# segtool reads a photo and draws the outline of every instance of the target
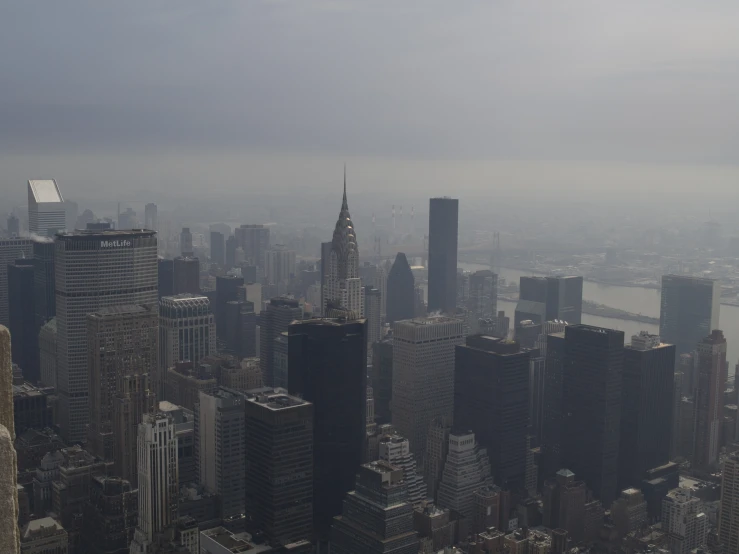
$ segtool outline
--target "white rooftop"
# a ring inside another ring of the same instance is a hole
[[[63,203],[63,199],[55,180],[29,180],[28,185],[37,203]]]

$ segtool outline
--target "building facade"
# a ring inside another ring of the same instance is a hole
[[[530,320],[537,324],[542,324],[549,321],[562,321],[572,324],[580,324],[582,316],[582,294],[583,278],[579,276],[555,277],[537,277],[521,276],[519,299],[516,307],[514,324],[517,329],[521,321]]]
[[[417,459],[424,459],[428,429],[434,418],[441,417],[452,421],[454,408],[455,347],[464,341],[464,325],[461,320],[444,316],[436,316],[396,322],[393,333],[393,367],[392,422],[397,431],[410,441],[412,451]]]
[[[260,332],[259,336],[260,346],[260,363],[264,380],[266,386],[275,386],[274,357],[275,341],[282,333],[287,331],[289,326],[293,321],[302,319],[303,315],[302,308],[297,299],[286,297],[272,298],[260,315]]]
[[[411,319],[415,316],[415,280],[409,264],[404,253],[398,253],[387,277],[387,298],[386,305],[387,321],[392,324],[396,321]]]
[[[692,352],[698,343],[715,329],[719,328],[719,320],[721,289],[721,285],[719,281],[711,279],[674,275],[664,275],[662,279],[660,311],[660,336],[666,342],[677,346],[677,355]]]
[[[58,349],[57,392],[59,398],[58,417],[63,438],[71,442],[84,440],[89,419],[89,391],[87,314],[108,307],[126,305],[155,305],[157,301],[157,243],[154,231],[114,231],[98,232],[78,231],[57,235],[55,255],[56,309]]]
[[[55,180],[28,180],[28,212],[29,234],[44,237],[52,236],[55,232],[66,230],[66,212],[63,198]]]
[[[429,223],[428,262],[428,309],[429,313],[438,311],[450,315],[456,313],[456,304],[457,288],[456,284],[457,274],[458,213],[459,201],[448,197],[430,199]]]
[[[16,238],[0,239],[0,325],[9,327],[9,307],[8,284],[8,265],[13,263],[18,259],[27,258],[31,258],[33,254],[33,243],[30,239]]]
[[[722,436],[724,393],[726,385],[726,340],[721,330],[713,330],[710,335],[702,339],[697,346],[697,382],[694,399],[695,429],[695,448],[693,458],[693,465],[700,468],[707,469],[716,467],[721,446]]]

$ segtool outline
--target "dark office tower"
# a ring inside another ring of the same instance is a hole
[[[264,267],[264,256],[270,245],[270,229],[264,225],[258,224],[253,224],[249,225],[242,225],[234,230],[237,243],[243,250],[246,261],[253,265],[260,267]]]
[[[223,233],[211,231],[210,236],[210,246],[211,250],[210,254],[211,262],[223,266],[225,263],[225,242]]]
[[[535,323],[543,323],[556,320],[565,321],[571,324],[580,324],[582,315],[582,294],[583,278],[579,276],[555,277],[527,277],[521,276],[520,281],[519,301],[516,307],[515,316],[515,328],[524,320],[531,320]]]
[[[335,554],[416,554],[419,550],[419,540],[413,527],[414,507],[408,500],[407,482],[403,477],[403,469],[382,461],[378,461],[360,466],[357,476],[355,490],[346,496],[342,514],[335,517],[332,525],[330,551]]]
[[[7,266],[15,262],[16,259],[27,258],[31,258],[33,254],[33,242],[28,239],[13,238],[9,239],[0,239],[0,324],[9,327]]]
[[[216,276],[216,295],[215,310],[217,339],[220,341],[225,341],[226,333],[226,305],[228,301],[238,301],[238,288],[244,285],[244,278],[227,275],[225,276]]]
[[[157,205],[153,203],[148,203],[145,207],[145,219],[144,224],[146,229],[151,230],[158,231],[158,214]]]
[[[563,383],[565,348],[564,332],[547,334],[546,341],[545,374],[543,400],[542,443],[541,447],[542,457],[542,473],[545,478],[551,477],[562,468],[562,443],[563,409],[562,405],[563,397]]]
[[[314,405],[314,510],[313,527],[320,541],[327,538],[332,517],[340,513],[344,495],[352,489],[356,472],[362,462],[366,430],[366,320],[313,319],[291,324],[288,330],[288,384],[290,394],[300,396]]]
[[[21,258],[12,263],[7,265],[9,318],[9,328],[11,335],[11,343],[12,361],[22,369],[24,378],[33,383],[37,383],[40,377],[36,354],[38,350],[38,335],[35,324],[34,297],[34,264],[33,259]]]
[[[200,266],[198,257],[176,257],[173,262],[173,291],[174,295],[187,293],[200,295]]]
[[[324,284],[329,273],[330,256],[332,245],[332,241],[327,242],[322,242],[321,245],[320,275],[321,279],[321,315],[323,315],[323,308],[326,304],[325,295],[326,291],[324,289],[323,282]]]
[[[236,238],[233,236],[229,236],[225,242],[225,263],[227,267],[232,267],[236,265],[236,250],[238,246]]]
[[[398,253],[388,275],[387,282],[387,321],[392,324],[396,321],[411,319],[415,316],[415,281],[410,266],[404,253]]]
[[[100,309],[87,315],[90,423],[88,427],[88,446],[91,453],[103,459],[117,462],[117,473],[135,484],[137,479],[136,452],[136,430],[143,416],[154,404],[153,378],[157,373],[158,351],[158,313],[155,306],[116,306]],[[118,401],[120,410],[114,415],[114,409]]]
[[[659,336],[642,331],[639,335],[632,336],[631,343],[624,348],[621,420],[621,435],[619,449],[619,490],[640,486],[648,470],[662,466],[670,461],[670,445],[673,425],[675,346],[662,343]]]
[[[713,330],[710,335],[699,342],[697,346],[697,384],[695,394],[695,443],[693,467],[704,469],[712,469],[717,465],[721,444],[723,413],[723,400],[725,387],[726,359],[726,341],[721,330]]]
[[[9,237],[17,237],[20,233],[20,229],[19,220],[14,214],[10,214],[7,220],[7,233]]]
[[[561,438],[563,446],[562,452],[563,464],[583,479],[605,506],[609,506],[617,497],[618,458],[620,431],[624,337],[624,332],[585,325],[571,325],[565,329],[565,348],[562,407],[565,411]]]
[[[256,357],[256,316],[253,303],[248,301],[234,300],[226,303],[224,310],[224,322],[225,330],[223,336],[223,349],[218,352],[224,352],[235,356],[239,359]]]
[[[392,418],[391,413],[392,387],[393,365],[393,344],[392,335],[376,343],[372,346],[373,350],[372,363],[370,375],[371,385],[373,389],[375,409],[375,420],[378,425],[391,423]]]
[[[664,275],[662,280],[660,319],[660,335],[662,339],[671,344],[676,344],[678,355],[693,351],[696,345],[713,331],[719,327],[719,321],[721,286],[719,281],[711,279],[673,275]]]
[[[311,538],[313,514],[313,406],[304,400],[277,390],[266,389],[254,394],[247,394],[245,427],[246,431],[246,508],[256,527],[264,532],[268,542],[285,544]]]
[[[456,312],[457,249],[458,231],[458,200],[446,197],[430,199],[428,258],[428,313],[439,311],[450,315]]]
[[[456,345],[454,393],[454,423],[457,428],[473,431],[481,447],[487,449],[495,482],[506,490],[523,490],[526,466],[526,431],[529,424],[529,373],[530,351],[521,352],[518,343],[483,335],[467,336],[466,345]]]
[[[180,249],[182,257],[190,257],[194,256],[193,239],[191,231],[188,227],[183,227],[180,236]]]
[[[52,318],[55,316],[56,305],[54,275],[54,244],[53,240],[34,240],[33,245],[34,277],[34,304],[36,325],[37,331]]]
[[[379,290],[370,286],[364,286],[364,296],[365,316],[367,321],[368,349],[371,353],[372,345],[380,339],[382,330],[381,309],[381,295]]]
[[[56,309],[58,352],[57,382],[58,406],[58,419],[63,437],[70,443],[84,440],[89,419],[88,339],[85,316],[102,308],[124,305],[154,305],[157,301],[157,243],[154,231],[117,231],[97,232],[77,231],[57,235],[55,255]]]
[[[474,273],[469,276],[469,295],[467,303],[467,308],[471,332],[480,332],[479,325],[479,321],[494,317],[497,312],[497,301],[498,275],[488,270],[482,270]]]
[[[159,258],[158,263],[158,295],[159,299],[165,296],[172,296],[174,293],[174,261],[172,260]]]
[[[282,333],[288,331],[289,326],[293,321],[302,319],[303,315],[298,301],[292,298],[284,297],[270,299],[269,304],[260,312],[260,364],[265,386],[274,386],[274,341]]]

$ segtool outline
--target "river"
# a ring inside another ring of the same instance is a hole
[[[602,284],[584,281],[583,288],[583,299],[628,311],[658,318],[660,310],[660,290],[640,287],[628,287]],[[727,356],[730,366],[730,373],[733,373],[733,366],[739,359],[739,306],[720,305],[720,327],[723,331],[727,341]],[[627,343],[631,336],[643,330],[658,334],[658,326],[627,320],[583,314],[582,319],[585,324],[621,330],[625,333]],[[517,282],[521,276],[534,275],[534,273],[514,269],[502,268],[498,276],[509,282]],[[512,320],[516,303],[498,299],[498,310],[504,310]],[[476,271],[480,269],[489,269],[489,267],[479,264],[459,263],[459,267],[469,271]]]

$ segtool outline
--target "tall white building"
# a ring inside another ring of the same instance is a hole
[[[364,317],[364,293],[359,273],[359,258],[356,232],[348,208],[346,192],[346,174],[344,180],[344,191],[341,209],[335,228],[328,257],[327,270],[324,276],[323,313],[325,314],[329,302],[335,306],[339,303],[344,309],[352,311],[359,317]]]
[[[380,437],[379,442],[379,459],[386,461],[395,466],[403,469],[404,476],[408,489],[408,501],[417,506],[427,498],[427,487],[422,477],[418,472],[417,464],[413,455],[410,450],[409,440],[396,433],[390,433]]]
[[[150,551],[149,547],[161,534],[170,532],[177,520],[178,482],[178,445],[174,421],[168,414],[160,412],[151,414],[146,414],[138,428],[138,500],[139,504],[138,523],[130,550],[131,554],[146,553]]]
[[[395,322],[393,333],[393,398],[392,422],[397,431],[410,441],[411,450],[419,460],[425,455],[428,430],[433,419],[440,416],[452,422],[453,414],[454,392],[455,346],[464,344],[464,322],[444,315]]]
[[[55,180],[28,180],[28,211],[29,233],[46,237],[66,229],[66,208],[59,188]]]
[[[205,296],[184,293],[174,296],[162,297],[159,303],[159,372],[157,388],[160,400],[164,399],[163,395],[166,388],[166,380],[167,370],[180,361],[191,361],[196,363],[205,357],[216,353],[216,337],[215,320],[211,308],[209,299]]]
[[[671,554],[687,554],[692,550],[706,545],[709,524],[707,514],[703,513],[701,501],[697,497],[693,497],[690,489],[679,488],[669,491],[662,503],[662,528],[668,535]]]
[[[722,474],[720,511],[718,528],[719,542],[724,546],[724,552],[731,553],[739,553],[739,453],[734,452],[724,461]]]
[[[132,305],[155,306],[158,298],[158,277],[157,240],[154,231],[76,231],[57,235],[55,243],[55,275],[58,360],[57,369],[58,419],[63,438],[70,444],[85,440],[89,417],[89,388],[87,314],[112,306]]]

